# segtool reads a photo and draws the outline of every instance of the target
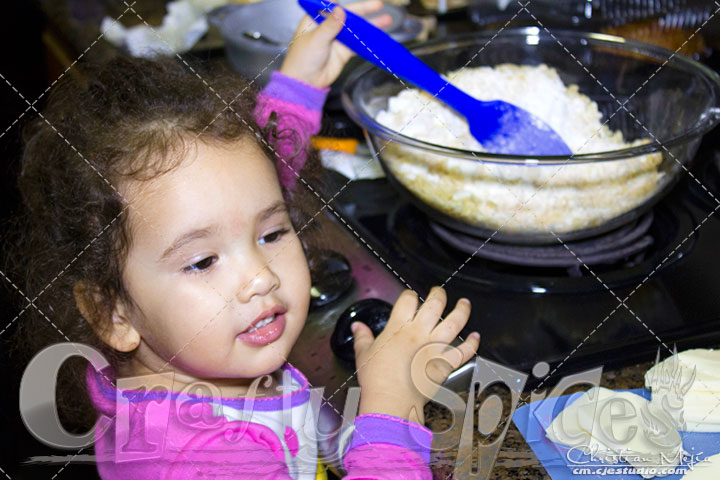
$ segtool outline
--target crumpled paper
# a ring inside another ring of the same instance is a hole
[[[132,56],[148,58],[185,52],[192,48],[208,30],[208,24],[205,13],[219,6],[226,4],[229,0],[177,0],[167,3],[167,12],[160,26],[154,27],[143,24],[127,28],[114,19],[107,17],[103,19],[100,28],[106,39],[116,46],[126,49]]]

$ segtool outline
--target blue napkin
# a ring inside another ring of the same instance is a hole
[[[642,476],[635,474],[610,473],[607,469],[612,468],[621,470],[626,467],[630,470],[632,466],[622,462],[612,466],[588,455],[582,455],[576,449],[569,453],[574,462],[569,461],[567,457],[569,448],[552,442],[546,437],[545,432],[554,418],[567,406],[577,399],[583,393],[576,393],[535,402],[518,408],[513,415],[513,421],[553,480],[577,479],[596,480],[611,478],[633,480],[643,480]],[[709,456],[720,453],[720,433],[700,433],[680,432],[684,449],[692,458],[695,463]],[[650,392],[645,389],[626,390],[650,400]],[[682,478],[683,473],[658,477],[664,480],[676,480]],[[680,467],[689,463],[690,458],[682,461]],[[588,469],[589,473],[580,469]],[[603,468],[607,468],[603,474]]]

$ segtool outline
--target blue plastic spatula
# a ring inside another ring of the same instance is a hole
[[[345,25],[336,38],[356,53],[376,66],[424,90],[449,106],[467,119],[471,133],[488,152],[495,153],[527,156],[544,155],[572,155],[571,151],[559,135],[542,120],[524,109],[503,101],[480,101],[458,89],[384,32],[357,15],[346,10]],[[326,0],[298,0],[301,7],[319,24],[326,19],[323,15],[333,10],[336,4]]]

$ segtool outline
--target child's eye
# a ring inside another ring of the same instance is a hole
[[[216,257],[211,256],[203,259],[195,263],[184,268],[183,271],[188,272],[200,272],[205,270],[209,268],[215,261]]]
[[[272,232],[262,237],[259,241],[260,244],[272,243],[277,241],[284,235],[289,232],[289,229],[284,228],[279,230]]]

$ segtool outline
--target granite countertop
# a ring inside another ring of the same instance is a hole
[[[522,480],[530,480],[551,479],[528,444],[512,422],[511,422],[497,455],[490,475],[487,480],[505,479]],[[627,389],[642,388],[644,384],[644,374],[652,366],[654,362],[645,362],[623,368],[603,372],[601,379],[601,386],[611,389]],[[452,474],[457,454],[457,449],[450,449],[446,451],[433,453],[433,468],[434,478],[438,480],[446,480],[454,478]],[[449,429],[451,422],[451,415],[448,409],[432,403],[426,406],[425,411],[426,425],[435,432],[439,432]],[[509,411],[509,395],[501,395],[505,412]],[[518,406],[522,405],[529,400],[529,394],[523,394]],[[474,443],[483,441],[479,432],[475,429]],[[459,395],[466,401],[468,393],[463,393]],[[475,410],[477,416],[480,402],[476,402]],[[585,389],[569,389],[567,393]],[[497,438],[490,436],[491,441]],[[457,445],[459,441],[450,443]]]

